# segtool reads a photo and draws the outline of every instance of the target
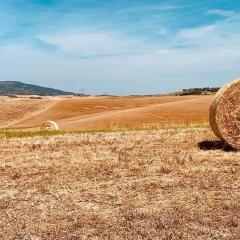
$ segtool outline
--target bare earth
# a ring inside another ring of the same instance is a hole
[[[208,122],[208,111],[212,96],[167,96],[163,97],[140,97],[96,98],[92,97],[88,98],[80,98],[74,97],[70,98],[58,97],[49,97],[42,99],[11,99],[4,97],[0,98],[0,127],[14,129],[38,130],[45,121],[52,120],[57,122],[61,130],[75,130],[98,129],[103,129],[117,127],[130,127],[141,126],[145,124],[154,124],[167,125],[197,123]]]
[[[240,233],[240,153],[218,142],[210,130],[202,128],[194,129],[183,129],[151,131],[105,133],[43,137],[1,139],[0,164],[0,239],[27,239],[31,240],[54,239],[192,239],[230,239],[239,239]],[[207,150],[201,150],[198,145]],[[213,142],[203,142],[205,140]]]

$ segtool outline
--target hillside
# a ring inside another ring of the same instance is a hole
[[[208,122],[208,110],[213,96],[176,96],[136,98],[130,97],[106,98],[98,98],[92,97],[84,98],[59,96],[61,97],[42,97],[42,99],[16,98],[12,98],[2,97],[0,103],[0,128],[22,129],[29,130],[39,129],[43,122],[50,120],[57,121],[61,130],[73,130],[106,129],[118,127],[122,128],[133,128],[145,126],[149,126],[185,124],[200,124]]]
[[[20,95],[46,95],[50,96],[59,95],[67,95],[74,94],[71,92],[66,92],[64,91],[51,88],[44,87],[30,84],[26,84],[21,82],[15,81],[0,81],[0,94],[1,96],[5,96],[13,94]]]

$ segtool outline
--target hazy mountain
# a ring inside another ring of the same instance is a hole
[[[26,84],[21,82],[13,81],[0,81],[0,95],[8,95],[12,94],[21,95],[70,95],[74,93],[70,92],[66,92],[61,90],[56,90],[58,89],[44,87],[30,84]]]

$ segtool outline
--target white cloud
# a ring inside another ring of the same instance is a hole
[[[146,41],[147,37],[142,35],[134,38],[120,32],[104,31],[91,31],[86,32],[75,30],[68,32],[60,32],[38,36],[41,41],[57,46],[57,50],[51,52],[28,46],[18,45],[0,46],[0,80],[17,80],[75,91],[84,88],[91,93],[100,93],[107,92],[115,94],[154,93],[171,91],[183,88],[202,86],[217,86],[239,76],[240,48],[239,44],[240,36],[239,30],[240,16],[236,14],[215,23],[195,28],[181,29],[171,35],[167,34],[161,42],[150,43]]]
[[[136,55],[124,55],[116,57],[102,58],[91,58],[87,59],[77,58],[67,58],[63,55],[43,52],[35,48],[31,48],[27,46],[18,46],[0,47],[0,80],[16,80],[69,90],[77,91],[82,88],[86,89],[89,93],[100,93],[107,92],[115,94],[156,93],[176,90],[182,88],[202,86],[217,86],[233,78],[239,77],[240,47],[235,45],[230,48],[221,48],[221,46],[204,48],[178,49],[160,49],[158,53],[148,53]]]
[[[183,29],[178,32],[171,43],[172,46],[198,47],[207,52],[209,48],[213,49],[220,46],[222,50],[235,47],[238,48],[239,44],[240,36],[239,27],[240,19],[240,15],[235,15],[228,18],[217,22],[213,24],[204,26],[187,29]]]
[[[86,32],[72,31],[67,33],[60,33],[38,36],[38,39],[47,43],[53,45],[57,46],[59,50],[63,51],[65,53],[70,54],[74,56],[85,57],[106,56],[128,54],[136,54],[143,50],[143,44],[145,47],[144,41],[140,39],[121,36],[122,35],[112,32]]]
[[[168,11],[170,12],[176,10],[186,9],[190,9],[196,7],[203,6],[203,3],[185,4],[181,4],[165,3],[157,4],[147,3],[146,1],[146,3],[134,5],[134,6],[123,8],[118,11],[117,12],[116,14],[128,14],[136,13],[153,11],[162,12]]]
[[[211,15],[218,15],[224,17],[230,17],[234,15],[235,13],[234,11],[230,11],[218,9],[210,9],[212,10],[208,10],[206,13],[206,14]]]

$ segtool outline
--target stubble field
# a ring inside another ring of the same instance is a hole
[[[240,165],[239,161],[240,153],[218,141],[214,136],[211,131],[205,128],[190,129],[169,129],[154,131],[141,131],[71,135],[27,138],[1,138],[0,193],[0,239],[178,239],[239,239],[240,233],[240,179],[239,175]]]
[[[187,97],[129,98],[98,98],[78,99],[48,98],[39,100],[1,98],[0,126],[12,130],[35,131],[46,120],[56,120],[63,131],[74,130],[71,134],[66,132],[61,132],[57,135],[43,134],[43,136],[21,137],[9,134],[0,134],[0,239],[23,239],[27,240],[60,239],[188,239],[210,240],[215,239],[240,239],[240,179],[239,175],[240,165],[240,153],[217,139],[208,127],[203,127],[208,120],[208,108],[213,96],[191,96]],[[74,131],[81,130],[113,129],[113,127],[124,127],[132,131],[84,133]],[[156,130],[133,131],[134,128],[145,124],[146,129],[150,126],[156,126]],[[186,127],[195,123],[198,128]]]

